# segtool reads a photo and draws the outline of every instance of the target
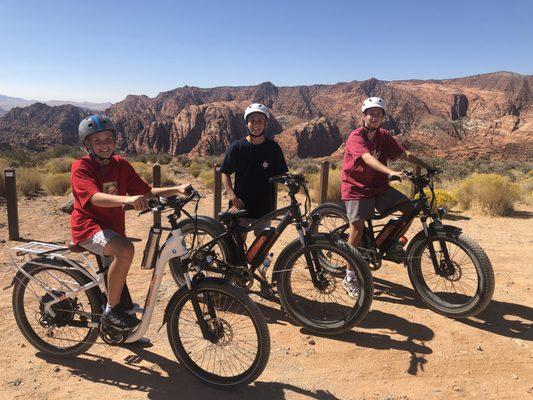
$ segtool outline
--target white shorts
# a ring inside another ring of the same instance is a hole
[[[104,249],[111,239],[112,239],[119,234],[112,230],[106,229],[98,232],[90,238],[78,244],[81,247],[94,254],[104,257],[111,258],[104,255]]]

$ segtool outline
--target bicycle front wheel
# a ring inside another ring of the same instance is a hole
[[[414,240],[407,258],[408,273],[412,284],[419,297],[429,308],[438,313],[453,318],[464,318],[475,315],[484,310],[491,300],[494,290],[494,272],[488,256],[476,242],[462,233],[457,235],[450,232],[434,234],[430,238],[436,253],[438,266],[433,264],[426,239],[422,237],[418,240]]]
[[[358,252],[341,240],[334,241],[321,237],[313,236],[310,245],[302,247],[298,239],[291,244],[284,262],[277,269],[280,300],[287,313],[292,320],[313,332],[321,334],[338,334],[349,330],[361,322],[369,311],[372,300],[373,290],[373,280],[367,263]],[[350,296],[343,286],[343,281],[347,266],[351,266],[355,272],[359,291],[355,297]],[[306,253],[322,267],[317,275],[318,285],[313,282],[306,258]],[[325,265],[336,265],[335,271],[325,267]]]
[[[66,263],[59,260],[43,258],[39,258],[26,263],[22,268],[28,275],[19,273],[14,287],[12,300],[15,319],[19,328],[27,340],[36,348],[46,354],[62,358],[73,357],[84,352],[94,344],[98,336],[97,322],[101,313],[99,290],[95,288],[77,293],[75,297],[66,298],[52,305],[50,309],[45,306],[52,301],[68,292],[79,289],[91,281],[86,275]]]
[[[252,302],[244,291],[228,284],[211,281],[207,278],[196,286],[196,291],[203,316],[206,320],[208,328],[213,335],[209,340],[203,337],[191,299],[191,293],[186,291],[171,310],[167,327],[168,337],[172,350],[181,363],[198,378],[208,384],[224,389],[231,389],[251,383],[262,373],[267,364],[270,352],[270,337],[266,321],[256,304]],[[208,306],[212,306],[211,313]]]

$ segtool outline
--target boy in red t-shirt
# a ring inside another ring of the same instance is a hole
[[[388,183],[389,177],[406,178],[405,174],[391,169],[387,167],[387,161],[400,158],[423,168],[432,169],[429,165],[404,149],[392,136],[389,132],[380,127],[385,115],[385,109],[383,99],[376,97],[370,97],[364,101],[362,106],[363,118],[363,126],[353,131],[347,139],[343,166],[341,193],[346,206],[347,216],[350,223],[350,235],[347,243],[357,249],[363,233],[365,220],[371,216],[375,208],[382,212],[400,203],[410,201],[407,197],[397,190],[391,187]],[[351,297],[356,298],[359,292],[359,287],[355,273],[352,268],[348,265],[346,277],[343,282],[343,286]],[[400,211],[405,214],[410,211],[411,206],[408,202]]]
[[[140,323],[133,312],[128,312],[120,307],[120,298],[134,254],[133,242],[125,236],[125,216],[122,205],[132,205],[137,212],[148,208],[148,199],[154,196],[167,196],[186,193],[191,185],[187,184],[165,188],[151,188],[136,172],[127,160],[114,154],[116,139],[116,129],[113,122],[107,116],[93,115],[82,120],[79,126],[80,143],[86,148],[89,154],[75,161],[71,170],[71,183],[74,199],[74,210],[71,216],[72,239],[75,244],[101,256],[113,257],[108,272],[108,302],[102,317],[103,321],[118,330],[125,331],[131,330]]]

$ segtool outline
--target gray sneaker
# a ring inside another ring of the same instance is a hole
[[[347,276],[343,279],[342,284],[347,293],[351,298],[356,299],[359,297],[360,290],[360,286],[356,278],[351,278]]]

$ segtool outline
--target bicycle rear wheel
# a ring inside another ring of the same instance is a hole
[[[227,284],[211,281],[207,278],[198,284],[196,290],[202,312],[211,332],[215,334],[215,339],[209,340],[204,338],[194,311],[190,292],[185,292],[170,312],[167,328],[168,337],[172,350],[181,363],[198,378],[208,384],[224,389],[231,389],[251,383],[260,375],[266,366],[270,352],[270,338],[267,324],[257,305],[253,303],[243,290]],[[211,318],[207,307],[209,303],[213,305],[216,317]]]
[[[13,292],[12,300],[14,316],[20,330],[25,337],[35,348],[49,355],[62,358],[74,357],[88,350],[94,343],[98,336],[98,330],[96,326],[101,311],[100,306],[100,294],[98,289],[94,288],[78,293],[74,298],[66,298],[51,306],[52,314],[46,310],[46,304],[55,298],[45,289],[22,273],[18,273]],[[78,289],[91,281],[86,275],[64,262],[54,259],[39,258],[26,263],[22,268],[30,276],[40,281],[50,289],[55,297],[61,296],[67,292]]]
[[[186,247],[192,253],[197,249],[223,233],[224,233],[224,228],[221,224],[214,220],[209,220],[204,217],[196,219],[188,219],[180,221],[179,226],[184,237]],[[235,264],[235,251],[229,237],[227,237],[213,244],[208,250],[211,254],[217,258],[225,261],[230,264]],[[169,261],[170,272],[173,278],[179,287],[185,286],[185,279],[180,272],[180,268],[181,258],[174,258]],[[192,260],[189,265],[189,270],[193,272],[201,271],[201,266]],[[223,277],[223,274],[219,274],[209,271],[202,271],[208,277]]]

